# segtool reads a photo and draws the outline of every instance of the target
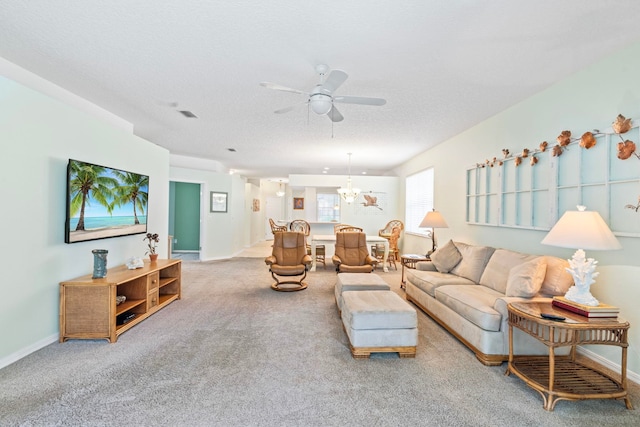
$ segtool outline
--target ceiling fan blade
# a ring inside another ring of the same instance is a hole
[[[355,104],[368,105],[381,106],[386,104],[386,100],[381,98],[362,97],[350,96],[335,96],[333,98],[334,102],[341,103]]]
[[[340,112],[334,107],[336,106],[332,106],[331,110],[327,113],[327,115],[333,123],[334,122],[339,122],[344,120],[344,118]]]
[[[338,70],[332,70],[329,75],[325,81],[322,85],[323,89],[327,91],[331,94],[341,86],[346,80],[348,76],[344,71]]]
[[[308,94],[308,92],[303,91],[279,85],[274,83],[268,82],[261,82],[260,85],[267,88],[275,90],[283,91],[288,92],[299,94]]]
[[[274,113],[279,114],[285,113],[293,110],[298,107],[302,105],[308,104],[309,101],[308,100],[301,103],[296,104],[280,109],[274,111]]]

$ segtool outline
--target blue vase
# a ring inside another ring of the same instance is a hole
[[[102,278],[106,277],[107,273],[107,258],[108,250],[102,249],[95,249],[91,251],[94,255],[94,263],[93,274],[92,278],[96,279],[97,278]]]

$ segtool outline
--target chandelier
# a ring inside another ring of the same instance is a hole
[[[351,157],[352,153],[348,153],[349,158],[348,173],[347,187],[342,187],[336,190],[341,197],[347,204],[351,204],[355,200],[359,194],[361,190],[357,188],[352,188],[351,174],[350,169],[351,161]]]
[[[279,197],[284,197],[285,193],[285,192],[282,187],[282,181],[280,181],[279,188],[278,192],[277,190],[276,192],[276,196]]]

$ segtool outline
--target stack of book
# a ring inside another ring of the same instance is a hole
[[[553,296],[552,305],[572,312],[577,314],[591,318],[614,318],[618,316],[619,308],[617,307],[601,303],[597,306],[590,306],[571,301],[561,296]]]

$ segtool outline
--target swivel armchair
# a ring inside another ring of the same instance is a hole
[[[350,232],[346,231],[336,233],[335,255],[331,258],[336,267],[336,271],[340,273],[348,272],[359,273],[369,273],[373,271],[378,260],[370,255],[367,247],[366,238],[366,234],[362,232]]]
[[[269,266],[269,270],[275,281],[270,287],[275,290],[287,292],[304,290],[308,287],[304,281],[312,261],[311,257],[307,253],[304,233],[283,231],[274,233],[274,242],[271,256],[265,258],[265,263]]]

